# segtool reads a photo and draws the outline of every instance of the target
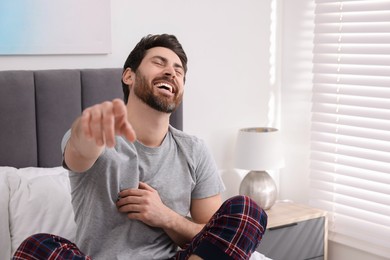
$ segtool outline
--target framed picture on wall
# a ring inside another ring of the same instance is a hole
[[[0,0],[0,55],[24,55],[79,54],[105,54],[111,52],[111,43],[110,0],[27,0]]]

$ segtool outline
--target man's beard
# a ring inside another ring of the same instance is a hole
[[[182,100],[182,94],[175,93],[173,101],[169,101],[167,97],[155,95],[153,92],[154,88],[153,86],[148,85],[146,78],[138,71],[135,74],[136,78],[135,83],[133,87],[134,94],[141,100],[157,111],[168,113],[172,113],[178,107]]]

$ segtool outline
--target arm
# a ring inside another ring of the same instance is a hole
[[[182,246],[191,241],[192,238],[201,231],[204,226],[208,223],[210,219],[213,215],[219,208],[221,206],[222,200],[220,195],[216,195],[214,196],[202,199],[192,199],[191,204],[191,217],[192,221],[177,214],[176,218],[172,219],[171,223],[164,229],[165,231],[177,245]]]
[[[192,221],[170,209],[162,203],[157,191],[148,185],[141,182],[139,188],[140,189],[128,189],[123,191],[119,194],[121,198],[117,203],[118,209],[120,212],[127,213],[128,219],[136,219],[141,221],[148,225],[155,227],[159,227],[163,229],[177,245],[182,246],[191,241],[194,236],[201,231],[205,224],[209,221],[213,214],[217,211],[221,204],[221,195],[216,195],[208,198],[200,199],[193,199],[191,205],[191,210]]]
[[[82,114],[72,125],[70,138],[65,146],[64,157],[65,163],[72,171],[79,172],[83,172],[87,170],[91,167],[102,152],[105,146],[112,147],[115,145],[115,134],[123,135],[131,141],[135,141],[135,134],[131,126],[127,120],[127,112],[125,104],[121,100],[117,99],[110,102],[105,102],[91,107],[84,110]]]

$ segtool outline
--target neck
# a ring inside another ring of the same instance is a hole
[[[158,111],[152,108],[133,95],[130,94],[129,100],[127,105],[128,119],[134,130],[137,136],[137,140],[146,146],[152,147],[156,147],[160,146],[166,135],[168,130],[169,124],[169,120],[170,114]]]

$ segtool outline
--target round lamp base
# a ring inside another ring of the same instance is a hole
[[[240,184],[239,193],[241,195],[246,195],[252,198],[261,208],[265,210],[271,208],[275,202],[277,197],[277,188],[275,183],[270,175],[265,171],[250,171],[244,178]]]

